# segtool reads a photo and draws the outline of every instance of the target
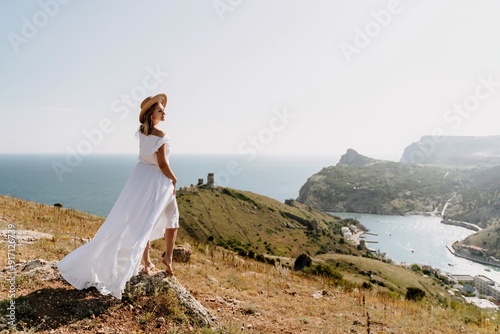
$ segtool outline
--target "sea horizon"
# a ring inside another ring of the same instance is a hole
[[[101,216],[106,216],[117,198],[137,161],[137,154],[122,153],[108,154],[91,154],[80,159],[66,160],[66,154],[40,153],[35,154],[23,153],[1,153],[0,158],[0,194],[50,205],[60,203],[66,207]],[[275,155],[258,155],[249,162],[244,156],[235,154],[208,154],[202,155],[182,153],[175,153],[170,156],[171,166],[178,179],[178,188],[197,184],[199,178],[206,182],[208,173],[214,173],[216,184],[267,196],[282,202],[286,199],[298,197],[300,188],[310,176],[324,168],[336,164],[340,157]]]

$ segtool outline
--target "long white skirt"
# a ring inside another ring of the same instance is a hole
[[[75,250],[62,259],[57,265],[64,279],[77,289],[95,287],[103,294],[111,294],[120,300],[127,281],[132,277],[138,274],[142,256],[147,242],[163,237],[166,228],[179,228],[179,214],[176,200],[173,194],[174,184],[161,171],[157,165],[150,165],[139,162],[134,169],[119,197],[110,212],[105,221],[91,241]]]

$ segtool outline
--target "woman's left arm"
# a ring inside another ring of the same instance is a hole
[[[174,186],[174,196],[176,193],[176,187],[177,179],[170,166],[167,159],[166,152],[166,148],[164,143],[158,150],[156,154],[157,154],[158,165],[161,170],[164,174],[167,177],[171,180]]]

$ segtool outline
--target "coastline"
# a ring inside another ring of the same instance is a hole
[[[442,219],[441,222],[442,224],[458,226],[462,227],[478,232],[482,230],[482,228],[475,224],[470,223],[466,222],[448,219]]]
[[[450,253],[451,253],[455,256],[459,257],[478,263],[485,265],[489,265],[493,266],[497,268],[500,268],[500,261],[496,260],[486,260],[481,257],[472,255],[455,249],[452,244],[450,244],[446,246],[446,247]]]

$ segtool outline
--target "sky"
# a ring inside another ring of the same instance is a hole
[[[173,153],[206,154],[241,154],[249,159],[259,154],[308,156],[315,155],[338,156],[350,148],[370,157],[398,161],[407,146],[424,135],[464,135],[473,136],[500,135],[498,110],[500,106],[500,42],[500,0],[369,0],[288,0],[110,1],[41,0],[37,1],[2,1],[0,27],[0,153],[39,153],[90,154],[138,153],[138,144],[134,134],[138,127],[139,104],[145,97],[162,92],[168,95],[166,121],[159,126],[170,136]]]

